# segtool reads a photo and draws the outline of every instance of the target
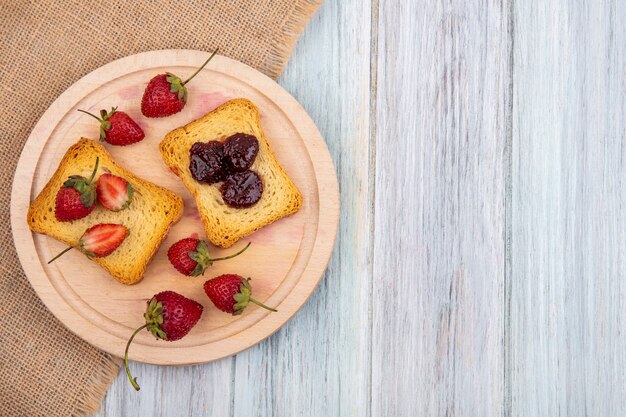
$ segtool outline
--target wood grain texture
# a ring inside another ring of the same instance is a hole
[[[409,2],[382,0],[380,4],[379,19],[375,198],[372,378],[372,416],[500,415],[503,409],[504,346],[505,158],[509,50],[507,4],[493,1]]]
[[[626,76],[626,4],[622,1],[564,1],[515,1],[514,84],[512,178],[510,360],[511,416],[626,416],[626,227]]]

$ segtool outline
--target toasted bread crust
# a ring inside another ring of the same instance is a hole
[[[195,198],[208,239],[216,246],[226,248],[231,246],[240,239],[279,219],[297,212],[303,204],[302,195],[275,157],[260,124],[260,114],[255,105],[247,99],[235,99],[227,102],[200,118],[167,134],[160,144],[160,150],[164,161],[182,180],[184,184]],[[189,151],[193,143],[200,141],[222,140],[235,133],[245,133],[255,135],[259,141],[259,152],[251,169],[260,174],[264,185],[264,191],[260,201],[251,207],[239,209],[226,206],[217,186],[199,183],[189,173]]]
[[[83,138],[68,149],[59,166],[44,188],[31,204],[27,216],[28,225],[32,231],[50,236],[69,245],[74,245],[87,228],[99,223],[121,223],[129,228],[129,235],[116,251],[105,258],[91,258],[106,270],[118,281],[128,285],[136,283],[142,279],[150,261],[157,251],[172,225],[180,219],[184,210],[183,200],[173,192],[138,177],[131,172],[115,163],[106,149],[96,141]],[[54,216],[56,195],[69,175],[83,175],[88,176],[94,165],[97,156],[101,161],[96,178],[103,173],[104,166],[113,173],[126,179],[138,193],[134,193],[132,202],[128,208],[119,212],[111,212],[98,205],[87,217],[71,222],[58,222]]]

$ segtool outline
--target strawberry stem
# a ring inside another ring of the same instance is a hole
[[[251,242],[248,242],[248,243],[243,249],[236,253],[225,257],[215,258],[209,258],[209,261],[212,262],[222,260],[230,259],[235,257],[241,254],[246,251],[251,244]]]
[[[75,247],[71,246],[65,249],[49,261],[48,260],[48,264],[52,263],[54,261],[69,251]]]
[[[84,110],[80,109],[77,109],[77,111],[84,113],[88,115],[89,115],[94,118],[100,122],[102,122],[102,120],[93,114]]]
[[[93,172],[92,173],[88,181],[90,183],[92,182],[97,172],[97,171],[99,164],[99,157],[96,157],[96,161]]]
[[[200,67],[186,80],[182,83],[183,87],[185,85],[199,73],[208,63],[211,59],[215,56],[219,49],[217,47],[216,49],[207,60],[203,63],[201,67]]]
[[[124,361],[125,359],[125,367],[128,378],[131,384],[136,391],[140,391],[140,388],[136,381],[137,377],[133,378],[130,372],[128,361],[128,353],[130,345],[132,341],[138,332],[147,327],[149,327],[147,323],[142,326],[136,329],[128,341],[125,350]]]
[[[277,312],[277,310],[266,305],[250,297],[249,300],[251,302],[261,307],[273,312]]]

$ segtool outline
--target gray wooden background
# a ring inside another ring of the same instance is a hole
[[[340,181],[342,212],[338,241],[326,275],[311,300],[285,327],[267,341],[234,357],[203,365],[178,368],[133,364],[143,390],[135,394],[121,373],[103,402],[99,416],[524,416],[626,416],[626,1],[618,0],[413,0],[328,0],[309,24],[279,82],[300,101],[318,125],[330,148]]]

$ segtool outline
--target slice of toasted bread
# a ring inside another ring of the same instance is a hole
[[[83,138],[68,149],[55,173],[42,191],[31,204],[27,218],[28,224],[32,231],[45,234],[69,245],[75,245],[87,228],[100,223],[117,223],[125,225],[129,230],[129,234],[120,246],[111,254],[105,257],[92,259],[106,270],[118,281],[128,285],[136,283],[142,279],[148,264],[157,251],[172,225],[180,219],[184,208],[182,199],[170,191],[140,178],[115,163],[105,148],[97,142]],[[96,208],[84,218],[69,222],[57,221],[55,215],[55,204],[56,194],[70,175],[80,175],[89,178],[97,157],[100,161],[96,179],[107,169],[113,174],[125,178],[136,191],[129,207],[119,212],[110,211],[96,203]]]
[[[276,159],[261,127],[259,111],[252,102],[246,99],[235,99],[225,103],[201,118],[168,133],[160,144],[161,153],[164,161],[182,180],[184,184],[194,197],[208,238],[214,245],[225,248],[229,247],[240,239],[281,218],[297,212],[300,208],[303,200],[302,195]],[[191,146],[197,142],[207,142],[213,140],[223,140],[236,133],[244,133],[253,135],[259,140],[259,152],[251,168],[260,175],[263,183],[263,193],[260,200],[254,205],[248,208],[231,208],[224,203],[218,185],[211,185],[198,182],[191,175],[189,168]]]

